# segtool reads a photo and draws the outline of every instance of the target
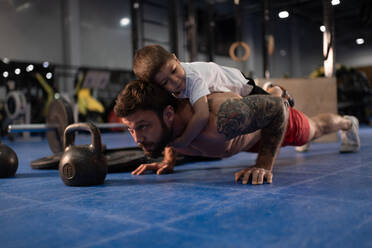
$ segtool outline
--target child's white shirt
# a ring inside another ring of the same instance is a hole
[[[234,68],[217,65],[216,63],[210,62],[198,62],[186,63],[180,62],[185,71],[186,75],[186,89],[177,96],[180,98],[189,98],[189,100],[192,105],[199,99],[214,92],[234,92],[244,97],[245,96],[249,95],[253,88],[253,86],[247,83],[248,81],[243,75],[240,70]]]

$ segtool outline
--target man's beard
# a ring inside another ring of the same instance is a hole
[[[172,130],[167,127],[163,121],[161,121],[162,131],[161,137],[159,141],[160,142],[155,143],[151,142],[147,143],[141,143],[137,145],[142,148],[147,156],[154,158],[161,156],[164,149],[171,140],[171,138]],[[144,148],[147,146],[155,147],[151,150],[151,151]]]

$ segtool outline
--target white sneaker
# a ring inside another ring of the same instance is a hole
[[[295,149],[297,152],[307,152],[309,151],[311,146],[311,142],[309,142],[301,146],[296,146]]]
[[[344,118],[349,119],[352,123],[352,127],[347,131],[340,130],[341,138],[341,145],[339,151],[341,153],[357,152],[360,148],[360,140],[358,132],[359,132],[359,122],[357,118],[353,116],[344,116]]]

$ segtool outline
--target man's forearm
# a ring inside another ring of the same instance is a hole
[[[259,152],[257,159],[256,166],[270,170],[272,169],[274,160],[278,152],[284,135],[286,130],[286,125],[288,117],[288,105],[281,98],[272,96],[254,95],[256,96],[248,96],[241,99],[229,99],[221,105],[217,115],[218,117],[218,132],[223,134],[229,139],[261,129],[261,138]]]
[[[258,154],[256,162],[256,167],[263,168],[271,171],[273,167],[276,157],[279,152],[286,130],[288,119],[288,103],[284,101],[284,104],[281,104],[282,110],[277,112],[277,114],[269,124],[261,130],[261,137]]]
[[[174,148],[170,147],[166,147],[164,150],[164,157],[163,162],[165,162],[172,166],[173,168],[176,162],[177,153]]]

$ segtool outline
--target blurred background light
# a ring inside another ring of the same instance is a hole
[[[29,64],[26,68],[26,71],[29,72],[33,71],[34,67],[31,63],[30,66]]]
[[[124,27],[125,26],[129,25],[130,21],[130,19],[126,17],[124,19],[123,17],[120,21],[120,26]]]
[[[333,6],[338,5],[340,4],[340,0],[332,0],[331,3]]]
[[[278,15],[279,17],[279,18],[283,19],[289,17],[289,12],[287,11],[281,11],[281,13],[280,11]]]
[[[365,43],[363,42],[365,42],[363,38],[357,38],[356,40],[356,44],[361,45]]]

